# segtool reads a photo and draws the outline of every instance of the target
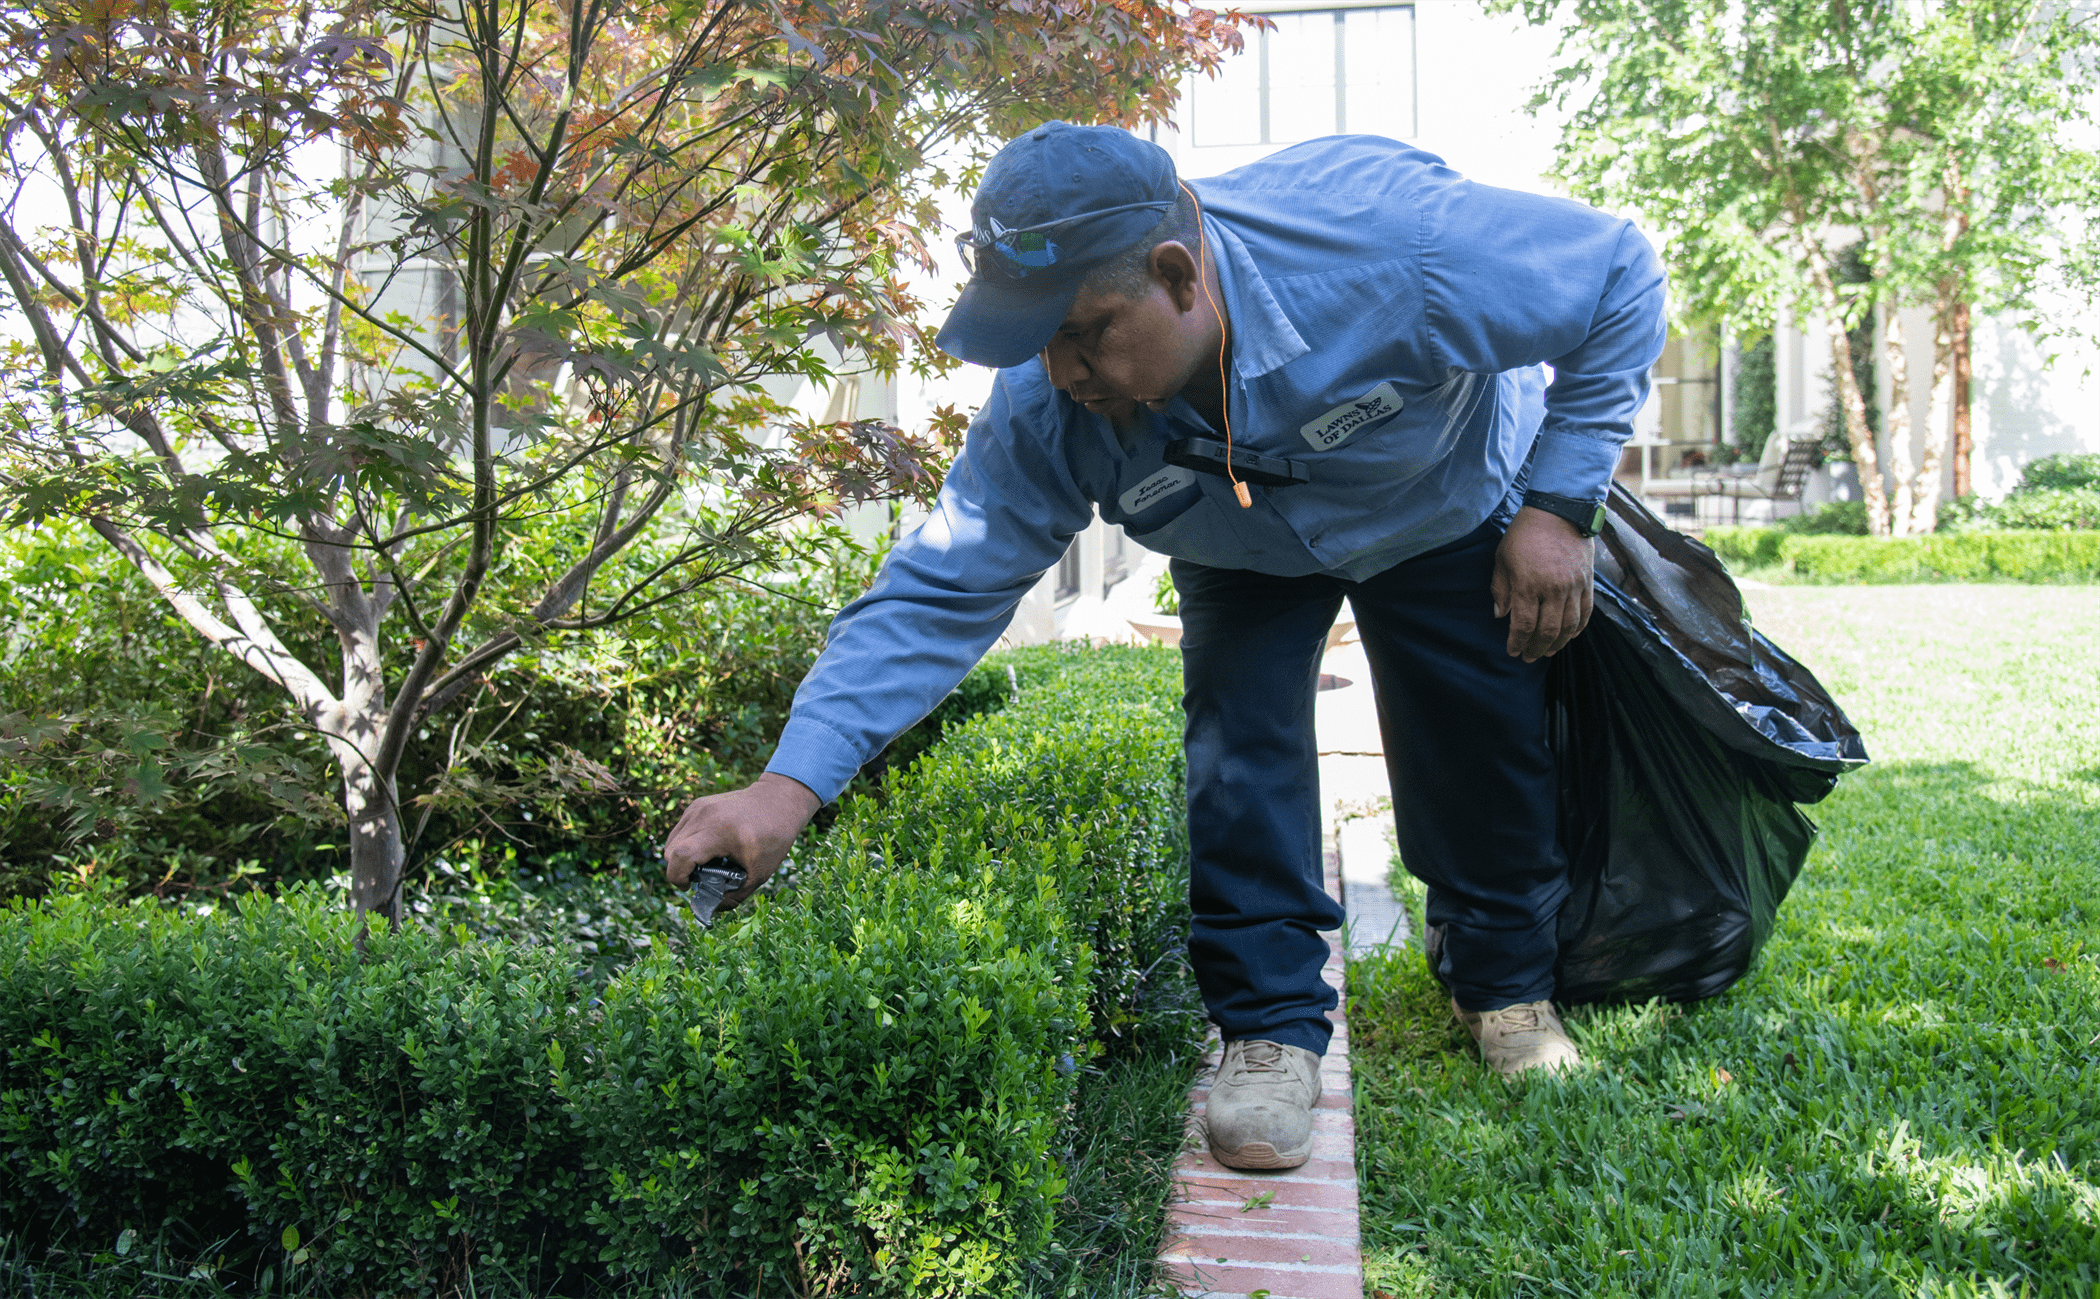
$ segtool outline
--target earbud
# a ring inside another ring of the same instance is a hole
[[[1227,329],[1222,310],[1209,288],[1207,274],[1207,233],[1203,226],[1200,200],[1186,184],[1176,180],[1197,208],[1199,241],[1197,273],[1199,283],[1220,327],[1220,344],[1219,359],[1221,386],[1221,407],[1227,451],[1225,466],[1227,476],[1232,484],[1235,497],[1242,508],[1252,508],[1251,493],[1246,483],[1238,479],[1233,469],[1231,452],[1232,442],[1229,381],[1226,374]]]

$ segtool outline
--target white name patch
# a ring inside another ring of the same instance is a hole
[[[1196,482],[1196,473],[1186,467],[1169,465],[1119,496],[1119,505],[1125,514],[1136,515]]]
[[[1326,450],[1337,446],[1363,427],[1385,420],[1399,413],[1404,403],[1390,382],[1380,384],[1363,397],[1337,407],[1302,426],[1300,433],[1314,450]]]

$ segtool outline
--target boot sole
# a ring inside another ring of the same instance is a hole
[[[1252,1142],[1235,1150],[1228,1151],[1212,1144],[1209,1151],[1220,1163],[1232,1168],[1248,1171],[1295,1169],[1309,1161],[1310,1141],[1303,1148],[1279,1153],[1269,1142]]]

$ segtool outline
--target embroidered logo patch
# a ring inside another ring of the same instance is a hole
[[[1194,471],[1180,466],[1167,466],[1119,496],[1119,505],[1125,514],[1136,515],[1194,483],[1197,477]]]
[[[1336,407],[1301,427],[1301,434],[1314,450],[1326,450],[1337,446],[1362,428],[1389,418],[1399,413],[1404,404],[1391,382],[1384,382],[1360,398]]]

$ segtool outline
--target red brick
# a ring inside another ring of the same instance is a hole
[[[1315,1157],[1297,1168],[1271,1171],[1227,1169],[1210,1157],[1207,1150],[1188,1155],[1180,1166],[1200,1176],[1227,1176],[1265,1185],[1288,1185],[1302,1180],[1327,1181],[1353,1181],[1355,1176],[1353,1157]],[[1198,1161],[1193,1167],[1187,1159]]]
[[[1356,1268],[1334,1271],[1314,1271],[1302,1268],[1223,1265],[1208,1260],[1176,1265],[1172,1269],[1211,1293],[1245,1295],[1257,1289],[1269,1289],[1271,1299],[1362,1299],[1362,1284]]]
[[[1276,1193],[1274,1202],[1293,1208],[1339,1209],[1354,1212],[1357,1204],[1357,1189],[1354,1183],[1275,1183],[1266,1188],[1253,1186],[1243,1180],[1228,1180],[1211,1176],[1185,1176],[1182,1180],[1183,1193],[1193,1201],[1222,1201],[1237,1198],[1241,1203],[1261,1189],[1271,1189]]]
[[[1190,1236],[1173,1248],[1175,1253],[1200,1261],[1205,1258],[1228,1257],[1235,1263],[1276,1264],[1307,1264],[1319,1266],[1360,1267],[1359,1250],[1354,1242],[1311,1237],[1292,1238],[1272,1234],[1260,1237],[1241,1235],[1226,1236],[1205,1234]]]
[[[1214,1040],[1201,1081],[1190,1095],[1193,1144],[1177,1163],[1181,1201],[1170,1207],[1171,1233],[1161,1259],[1187,1292],[1201,1292],[1209,1299],[1242,1299],[1253,1290],[1268,1289],[1272,1299],[1362,1299],[1354,1152],[1353,1102],[1345,999],[1328,1016],[1336,1028],[1320,1068],[1321,1095],[1314,1106],[1314,1159],[1298,1169],[1271,1173],[1250,1173],[1224,1169],[1210,1159],[1198,1126],[1220,1053]],[[1345,992],[1344,956],[1338,940],[1332,941],[1322,979]],[[1338,897],[1338,858],[1330,845],[1324,863],[1328,891]],[[1263,1208],[1246,1211],[1246,1200],[1266,1192],[1272,1199]]]
[[[1256,1210],[1243,1210],[1244,1200],[1217,1203],[1193,1204],[1184,1203],[1173,1206],[1168,1219],[1173,1233],[1185,1232],[1194,1240],[1212,1234],[1212,1228],[1229,1227],[1253,1236],[1270,1236],[1282,1233],[1299,1233],[1352,1242],[1357,1241],[1357,1222],[1355,1216],[1341,1210],[1270,1205]]]

